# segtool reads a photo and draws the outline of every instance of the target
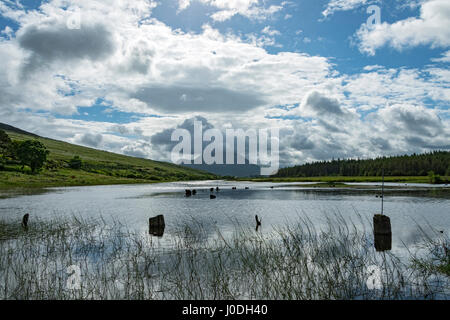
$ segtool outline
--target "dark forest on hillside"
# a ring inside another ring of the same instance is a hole
[[[317,162],[280,169],[277,175],[279,177],[309,177],[332,176],[382,176],[383,167],[385,176],[424,176],[432,174],[450,176],[450,152],[442,151],[429,152],[431,153],[386,157],[382,157],[374,159],[366,159],[362,160],[358,159],[341,159]]]

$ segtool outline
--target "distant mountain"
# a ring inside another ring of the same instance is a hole
[[[255,177],[260,176],[260,167],[256,165],[246,164],[239,165],[235,164],[236,165],[230,164],[228,165],[224,164],[220,165],[216,164],[208,165],[204,164],[198,165],[192,164],[183,166],[190,168],[204,171],[212,173],[218,175],[222,176],[243,177]]]

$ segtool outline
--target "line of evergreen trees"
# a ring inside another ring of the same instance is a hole
[[[428,176],[432,170],[433,174],[440,175],[450,176],[450,152],[444,151],[435,151],[430,153],[388,157],[380,157],[375,159],[359,160],[354,160],[350,159],[344,160],[339,159],[335,160],[317,162],[280,169],[277,175],[279,177],[309,177],[332,176],[381,176],[383,168],[385,176]]]

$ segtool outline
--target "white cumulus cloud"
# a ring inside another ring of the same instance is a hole
[[[380,24],[370,29],[364,24],[363,24],[356,34],[360,51],[369,55],[375,55],[376,51],[386,45],[400,51],[406,48],[415,47],[421,45],[426,45],[435,48],[439,47],[444,48],[450,46],[450,1],[446,0],[429,0],[421,4],[420,17],[413,17],[390,24],[386,22]]]
[[[326,17],[334,14],[335,12],[340,11],[346,11],[355,9],[364,5],[367,5],[373,3],[379,2],[379,0],[330,0],[325,9],[322,13],[322,15]]]

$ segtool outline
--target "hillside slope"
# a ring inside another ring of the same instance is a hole
[[[42,142],[50,152],[45,168],[39,174],[33,175],[21,172],[19,166],[12,163],[6,165],[4,171],[0,171],[0,187],[4,188],[13,187],[37,187],[60,186],[89,185],[135,183],[146,183],[172,181],[213,179],[217,177],[212,174],[168,163],[127,156],[81,146],[38,136],[14,127],[0,123],[0,130],[4,130],[12,140],[21,141],[31,139],[36,139]],[[84,161],[81,170],[74,170],[69,167],[69,160],[78,155]]]

